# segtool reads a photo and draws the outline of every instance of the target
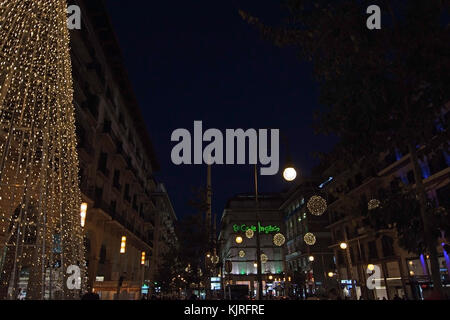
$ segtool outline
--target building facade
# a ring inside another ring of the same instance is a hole
[[[88,207],[85,228],[89,286],[104,299],[136,299],[149,288],[154,281],[153,277],[158,266],[160,254],[164,249],[165,238],[176,241],[173,232],[173,222],[177,219],[163,185],[154,180],[153,173],[160,168],[140,110],[129,81],[122,61],[120,49],[105,8],[102,1],[72,1],[81,8],[82,20],[81,30],[71,30],[72,61],[74,84],[74,99],[79,152],[81,189],[84,201]],[[126,249],[121,252],[121,245]]]
[[[331,232],[325,228],[328,224],[328,215],[326,210],[319,216],[311,214],[308,210],[307,205],[309,199],[313,196],[322,195],[319,181],[312,179],[302,179],[301,183],[292,188],[285,197],[285,200],[280,207],[280,211],[283,212],[286,231],[285,260],[286,258],[286,272],[289,277],[296,280],[291,287],[290,295],[295,296],[306,297],[307,295],[318,294],[321,290],[325,292],[333,285],[327,274],[334,269],[334,260],[333,251],[328,248],[331,243]],[[315,242],[307,244],[304,238],[309,233],[315,236]]]
[[[352,296],[352,287],[356,287],[355,294],[357,299],[361,296],[365,299],[392,299],[396,296],[412,299],[424,299],[431,284],[430,271],[430,262],[426,255],[422,254],[418,256],[403,249],[394,227],[378,230],[374,230],[363,223],[364,217],[353,209],[349,202],[365,204],[371,210],[370,205],[377,207],[377,201],[382,200],[401,184],[414,187],[415,183],[411,160],[407,151],[397,149],[383,154],[381,165],[373,168],[367,172],[348,171],[339,173],[324,189],[330,196],[330,202],[328,206],[330,224],[326,227],[332,234],[332,243],[330,247],[334,252],[336,259],[336,277],[342,286],[344,295]],[[429,201],[435,206],[449,207],[450,181],[450,158],[447,150],[439,149],[425,152],[424,156],[419,160],[423,179]],[[441,277],[444,286],[449,287],[450,260],[444,246],[447,242],[446,238],[441,238],[437,247]],[[372,290],[367,289],[367,280],[372,274],[375,267],[381,272],[374,278],[379,284]],[[347,243],[347,249],[341,249],[340,243]],[[357,280],[352,285],[351,279]],[[448,117],[448,112],[444,116]]]
[[[266,194],[258,196],[258,210],[254,195],[238,195],[229,200],[222,215],[219,241],[221,249],[220,256],[222,261],[230,261],[233,269],[228,273],[223,269],[225,284],[235,284],[248,285],[251,296],[256,296],[257,288],[257,258],[256,254],[257,250],[255,233],[259,230],[261,255],[267,257],[267,262],[262,258],[262,286],[264,295],[280,295],[284,285],[285,268],[283,247],[275,245],[273,239],[275,234],[280,233],[285,234],[282,214],[279,209],[282,199],[278,194],[271,195]],[[253,230],[253,235],[249,238],[245,232],[249,229]]]

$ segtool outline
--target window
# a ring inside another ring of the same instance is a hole
[[[128,184],[125,185],[124,195],[124,199],[128,201],[130,201],[130,197],[129,192],[130,192],[129,188],[130,190],[130,185]]]
[[[100,251],[99,259],[99,263],[101,264],[105,264],[106,258],[106,246],[102,244]]]
[[[410,170],[407,174],[407,178],[410,184],[414,184],[415,182],[415,178],[413,170]]]
[[[120,191],[121,187],[119,181],[120,183],[120,170],[115,170],[114,173],[113,182],[113,186]]]
[[[376,247],[376,243],[375,241],[371,241],[368,243],[369,255],[369,259],[377,259],[378,257],[377,249]]]
[[[383,253],[384,257],[386,257],[393,256],[394,254],[393,244],[393,240],[392,238],[387,236],[383,236],[381,240]]]
[[[98,166],[98,170],[100,171],[107,176],[109,175],[109,173],[107,169],[107,163],[108,157],[107,153],[101,152],[100,154]]]

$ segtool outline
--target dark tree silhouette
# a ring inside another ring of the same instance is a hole
[[[317,132],[337,135],[340,139],[336,154],[338,159],[350,163],[358,162],[363,167],[371,166],[381,152],[400,146],[406,146],[410,155],[416,184],[414,191],[418,199],[418,219],[422,222],[424,247],[430,256],[433,285],[441,293],[442,287],[437,256],[437,230],[427,217],[427,198],[418,159],[422,153],[440,148],[448,151],[449,145],[448,119],[442,119],[446,103],[450,102],[450,35],[448,22],[450,2],[438,0],[379,1],[321,0],[289,0],[287,4],[289,17],[285,26],[271,28],[243,11],[239,13],[250,24],[256,26],[264,37],[281,46],[292,46],[298,49],[301,58],[313,62],[316,79],[320,86],[320,100],[326,109],[317,113]],[[383,13],[381,30],[369,30],[366,26],[366,7],[378,3]],[[441,130],[434,130],[438,121]]]

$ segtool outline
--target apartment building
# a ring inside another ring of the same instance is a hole
[[[81,30],[71,30],[72,61],[74,84],[74,101],[76,112],[77,135],[79,139],[80,183],[84,201],[87,205],[86,232],[86,240],[89,286],[100,295],[102,299],[137,299],[151,287],[152,277],[158,265],[159,257],[167,238],[172,242],[176,242],[173,231],[173,224],[176,217],[164,186],[155,180],[153,173],[159,169],[159,164],[138,104],[122,61],[120,48],[102,1],[72,1],[81,7],[82,15],[82,23]]]

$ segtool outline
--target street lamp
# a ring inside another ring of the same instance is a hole
[[[297,173],[294,167],[290,166],[289,166],[285,168],[283,172],[283,177],[286,181],[290,182],[296,179]]]
[[[356,291],[356,283],[354,279],[353,278],[352,264],[351,261],[350,252],[349,252],[347,243],[344,241],[347,241],[347,237],[345,234],[345,238],[343,243],[342,241],[340,244],[340,248],[345,251],[346,256],[348,275],[350,276],[351,284],[352,282],[351,293],[351,294],[354,300],[355,299],[357,298]]]

